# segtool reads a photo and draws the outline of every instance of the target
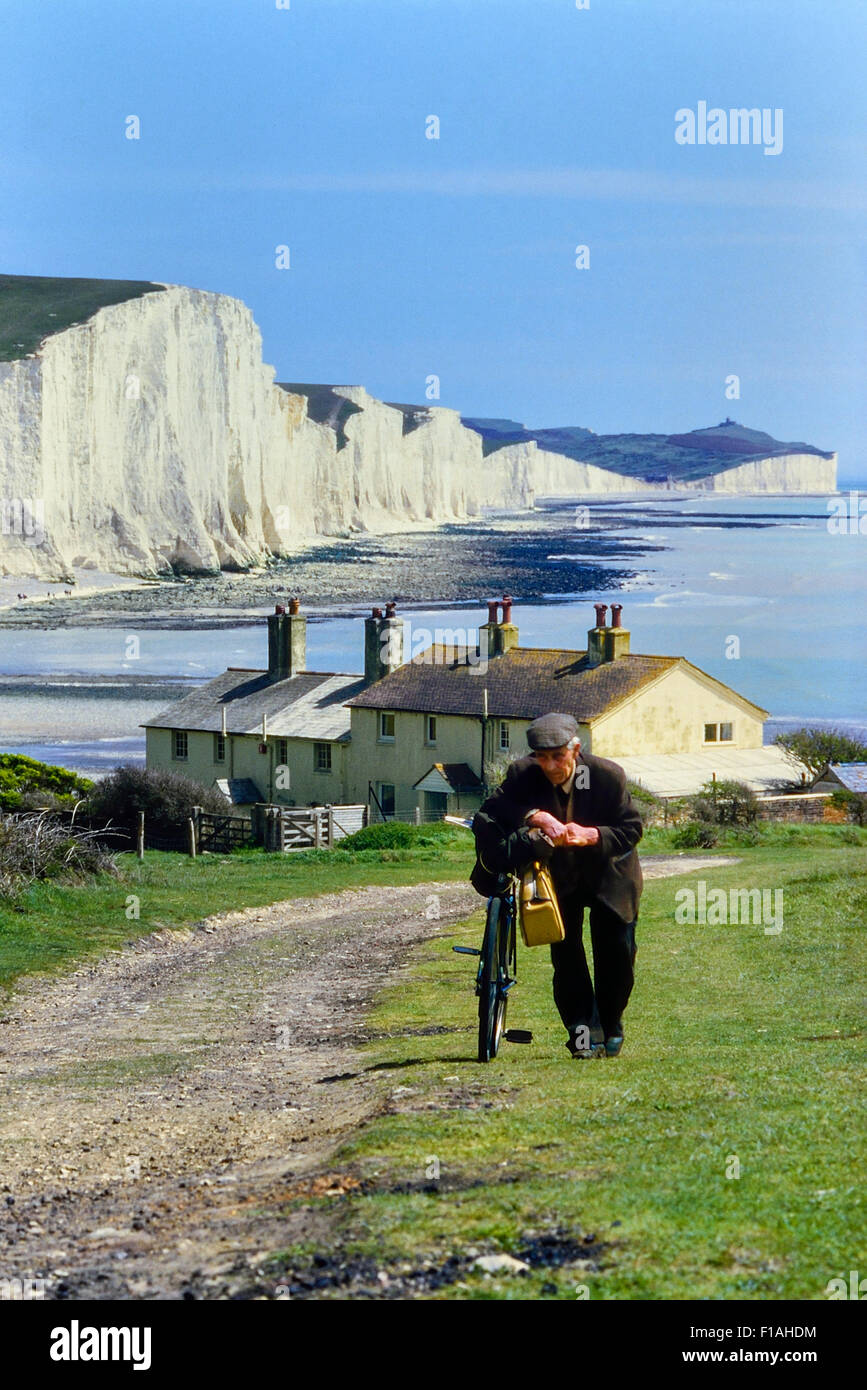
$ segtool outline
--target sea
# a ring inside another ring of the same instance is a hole
[[[867,537],[858,526],[859,492],[842,485],[836,497],[682,497],[550,504],[564,524],[552,529],[552,544],[531,602],[513,594],[521,645],[583,649],[594,618],[592,600],[621,602],[633,652],[681,655],[771,713],[764,738],[804,725],[839,729],[867,742]],[[134,659],[122,627],[0,631],[0,752],[18,752],[98,778],[119,762],[144,762],[144,732],[139,725],[186,691],[231,666],[264,668],[267,642],[263,623],[209,630],[142,630]],[[359,672],[363,665],[361,620],[347,609],[308,608],[308,670]],[[485,595],[465,604],[402,606],[407,652],[418,651],[440,632],[465,633],[472,642],[486,616]],[[586,560],[600,585],[592,592],[564,592],[562,576]],[[588,536],[604,533],[607,518],[617,516],[610,556],[581,552]],[[618,577],[605,584],[605,565]],[[841,497],[850,509],[841,522]]]

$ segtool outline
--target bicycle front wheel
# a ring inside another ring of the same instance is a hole
[[[496,1056],[504,1030],[507,1001],[505,987],[510,947],[508,937],[509,923],[503,900],[499,897],[492,897],[489,902],[477,982],[479,1005],[478,1061],[489,1062]]]

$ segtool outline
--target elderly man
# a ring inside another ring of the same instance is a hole
[[[480,893],[493,892],[493,874],[519,871],[534,859],[549,865],[565,925],[565,939],[551,947],[554,1000],[569,1036],[566,1044],[573,1057],[617,1056],[623,1044],[623,1013],[634,983],[635,929],[642,883],[641,870],[634,847],[642,836],[642,823],[628,793],[624,771],[612,761],[581,753],[577,722],[568,714],[550,713],[536,720],[526,730],[531,755],[512,763],[501,786],[486,800],[472,821],[479,859],[471,881]],[[591,980],[582,939],[584,909],[589,909],[595,984]]]

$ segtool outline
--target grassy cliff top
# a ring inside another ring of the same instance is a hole
[[[142,281],[0,275],[0,361],[13,361],[35,351],[43,339],[88,319],[100,308],[124,302],[164,288],[160,284]]]

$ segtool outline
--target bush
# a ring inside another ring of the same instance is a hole
[[[719,831],[717,825],[710,822],[699,820],[692,820],[676,828],[672,835],[672,843],[677,848],[710,848],[717,845],[719,840]]]
[[[184,830],[196,804],[209,813],[225,814],[231,810],[226,798],[214,788],[208,788],[180,774],[160,769],[147,769],[127,763],[117,767],[93,788],[84,808],[87,815],[94,819],[109,821],[133,834],[137,831],[140,812],[144,812],[146,825],[151,834],[170,836]]]
[[[60,877],[78,878],[101,872],[116,872],[115,860],[102,846],[98,831],[72,830],[46,812],[28,815],[0,816],[0,896],[10,898],[17,896],[24,887],[37,880]]]
[[[71,807],[91,791],[93,783],[64,768],[43,763],[23,755],[1,754],[0,759],[0,810],[8,811],[25,809]]]
[[[641,818],[643,826],[658,824],[662,823],[664,816],[664,802],[649,790],[637,782],[628,779],[627,788],[633,803]]]
[[[340,848],[344,850],[356,851],[372,849],[396,849],[407,848],[414,843],[413,828],[403,822],[390,821],[369,825],[340,841]]]
[[[723,825],[747,825],[755,821],[758,813],[758,803],[756,795],[748,785],[732,780],[719,780],[705,783],[698,794],[690,800],[690,815],[692,820]]]

